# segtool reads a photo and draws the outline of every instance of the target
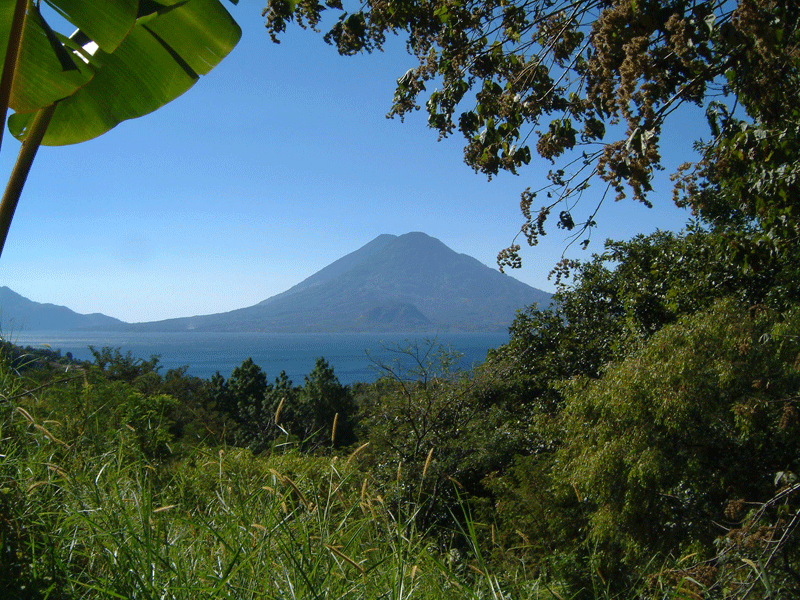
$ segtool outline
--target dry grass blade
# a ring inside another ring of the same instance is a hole
[[[307,509],[311,511],[311,503],[307,499],[303,493],[295,483],[288,476],[284,476],[283,479],[284,483],[290,486],[296,495]]]
[[[49,482],[45,480],[41,480],[33,483],[26,488],[26,493],[29,493],[35,489],[39,487],[48,483],[50,483]]]
[[[50,463],[46,463],[46,466],[49,470],[54,472],[61,477],[65,479],[69,479],[66,473],[58,466],[54,464]]]
[[[361,565],[351,558],[346,555],[334,546],[328,545],[326,543],[325,547],[331,552],[355,568],[364,576],[366,572],[362,565]]]
[[[371,444],[367,442],[355,449],[350,455],[347,460],[345,464],[350,466],[351,461],[367,447]]]
[[[39,431],[43,433],[47,438],[56,443],[68,449],[70,446],[61,440],[55,437],[51,432],[41,425],[33,423],[34,427]]]
[[[33,418],[28,411],[23,408],[18,406],[19,407],[16,407],[15,411],[22,415],[30,424],[35,425],[35,422]]]

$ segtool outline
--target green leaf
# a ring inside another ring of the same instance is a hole
[[[38,10],[31,6],[28,11],[19,58],[9,101],[9,106],[17,112],[30,112],[35,111],[73,93],[92,79],[94,72],[85,62],[64,48],[58,36],[41,17]],[[0,44],[3,49],[3,59],[8,41],[8,30],[4,28]]]
[[[135,24],[140,2],[136,0],[45,0],[51,5],[67,20],[78,28],[106,52],[111,52],[117,48]]]
[[[78,143],[101,135],[123,121],[150,113],[187,91],[201,75],[206,74],[232,50],[241,36],[240,28],[218,0],[189,0],[141,18],[115,51],[110,54],[99,49],[94,57],[102,66],[90,82],[59,103],[43,141],[44,145],[62,145]],[[20,140],[26,137],[32,116],[18,113],[9,117],[9,131]]]
[[[0,2],[0,65],[2,65],[4,60],[7,49],[9,32],[15,10],[15,1],[8,1]]]

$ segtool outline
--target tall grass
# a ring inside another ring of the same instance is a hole
[[[149,469],[136,464],[119,468],[114,454],[96,471],[74,472],[40,485],[30,484],[17,500],[26,512],[18,515],[33,535],[28,554],[32,564],[50,565],[53,580],[65,597],[175,599],[220,598],[262,599],[379,598],[398,599],[429,596],[435,589],[437,597],[461,597],[459,588],[439,569],[423,536],[417,536],[408,519],[386,507],[379,494],[355,492],[355,473],[343,473],[332,465],[322,480],[285,476],[275,467],[298,465],[298,456],[254,461],[247,451],[233,451],[196,465],[193,473],[181,471],[164,483]],[[47,557],[37,556],[45,548],[52,553]],[[43,574],[31,572],[30,577],[42,579]],[[18,482],[24,473],[15,473]]]
[[[475,573],[457,582],[454,571],[441,568],[448,548],[433,547],[433,542],[415,528],[416,505],[390,505],[385,492],[352,461],[287,453],[253,457],[249,450],[199,448],[178,460],[156,463],[137,453],[124,426],[115,434],[116,444],[84,444],[81,436],[96,434],[96,419],[85,423],[50,420],[34,394],[25,394],[25,381],[5,363],[0,364],[0,561],[0,594],[3,598],[138,599],[359,599],[462,598]]]

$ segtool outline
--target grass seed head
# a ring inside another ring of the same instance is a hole
[[[424,464],[422,475],[423,479],[425,477],[427,473],[431,463],[434,448],[432,447],[431,447],[427,455],[426,460]]]

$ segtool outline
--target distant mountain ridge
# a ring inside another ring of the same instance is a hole
[[[78,329],[151,331],[262,332],[289,333],[316,332],[483,332],[506,331],[518,310],[535,303],[543,307],[549,306],[551,295],[488,267],[471,257],[454,251],[438,240],[423,233],[415,232],[399,236],[383,234],[357,250],[335,261],[291,288],[254,305],[229,312],[131,324],[100,314],[80,315],[64,307],[33,302],[3,286],[0,290],[0,313],[4,327],[16,330],[74,330]]]
[[[65,307],[47,303],[34,302],[24,297],[4,285],[0,289],[0,332],[5,335],[22,332],[48,330],[68,330],[117,328],[126,324],[122,321],[99,313],[87,314],[79,314]]]

